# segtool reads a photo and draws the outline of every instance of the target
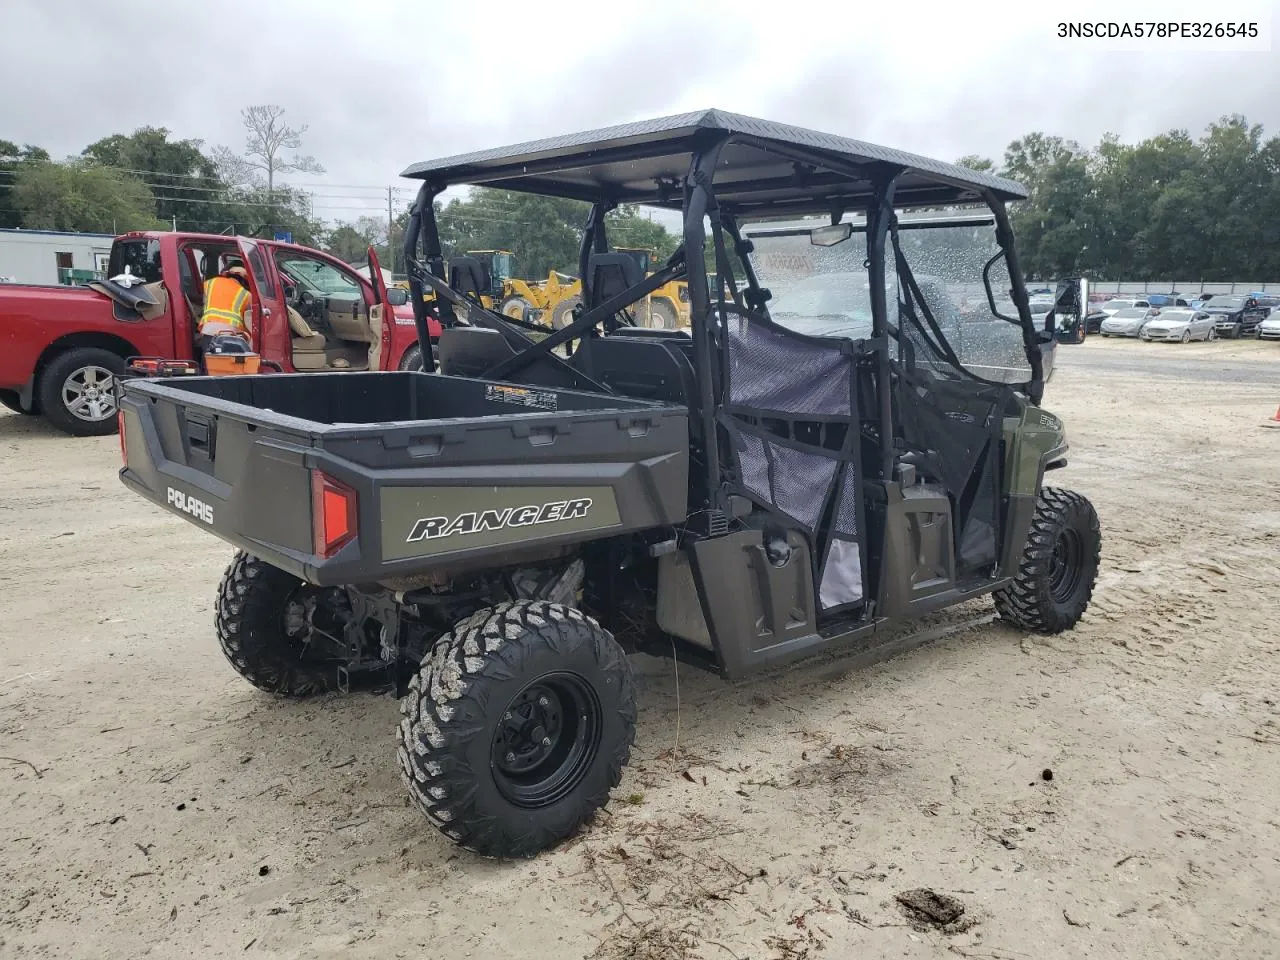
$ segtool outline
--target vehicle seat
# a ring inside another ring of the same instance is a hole
[[[623,336],[620,331],[608,336],[586,339],[570,362],[578,370],[623,395],[635,398],[692,407],[698,395],[693,366],[689,357],[681,344],[666,341],[676,339],[646,336]],[[696,426],[692,417],[690,426]]]
[[[464,256],[452,258],[448,265],[449,285],[461,296],[478,300],[484,294],[489,292],[490,285],[487,270],[478,258]]]
[[[515,354],[515,350],[498,331],[477,327],[450,327],[442,331],[437,344],[437,354],[440,373],[453,376],[478,377],[490,368]]]
[[[588,272],[591,279],[586,304],[588,310],[593,309],[644,281],[644,277],[636,260],[626,254],[614,253],[592,253],[588,261]],[[631,318],[625,309],[618,313],[630,326]]]
[[[315,332],[297,310],[288,305],[287,312],[291,334],[292,361],[295,368],[299,370],[313,370],[324,369],[327,365],[326,347],[327,341],[324,335]]]

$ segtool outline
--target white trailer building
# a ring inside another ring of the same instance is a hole
[[[55,285],[68,280],[76,282],[89,278],[89,273],[105,274],[110,250],[114,236],[107,234],[77,233],[20,229],[0,229],[0,282]]]

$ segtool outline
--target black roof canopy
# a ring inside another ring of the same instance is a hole
[[[715,177],[715,191],[722,204],[740,216],[827,211],[836,205],[852,210],[865,206],[872,195],[872,178],[901,167],[894,205],[903,207],[972,201],[988,190],[1004,201],[1026,197],[1025,188],[1010,180],[858,140],[711,109],[420,162],[407,168],[402,176],[426,180],[435,186],[478,185],[592,201],[602,199],[679,208],[692,152],[727,135],[732,137],[720,156]]]

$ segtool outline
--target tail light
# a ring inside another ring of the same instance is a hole
[[[117,417],[120,448],[123,466],[128,466],[127,449],[125,426],[124,412],[122,408],[118,413]]]
[[[312,487],[313,543],[314,553],[323,558],[330,558],[340,549],[355,538],[357,531],[357,495],[351,488],[317,470],[313,470],[311,475]]]

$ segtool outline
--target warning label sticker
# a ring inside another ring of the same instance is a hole
[[[558,399],[555,392],[539,391],[516,387],[495,385],[486,385],[485,400],[543,410],[558,410]]]

